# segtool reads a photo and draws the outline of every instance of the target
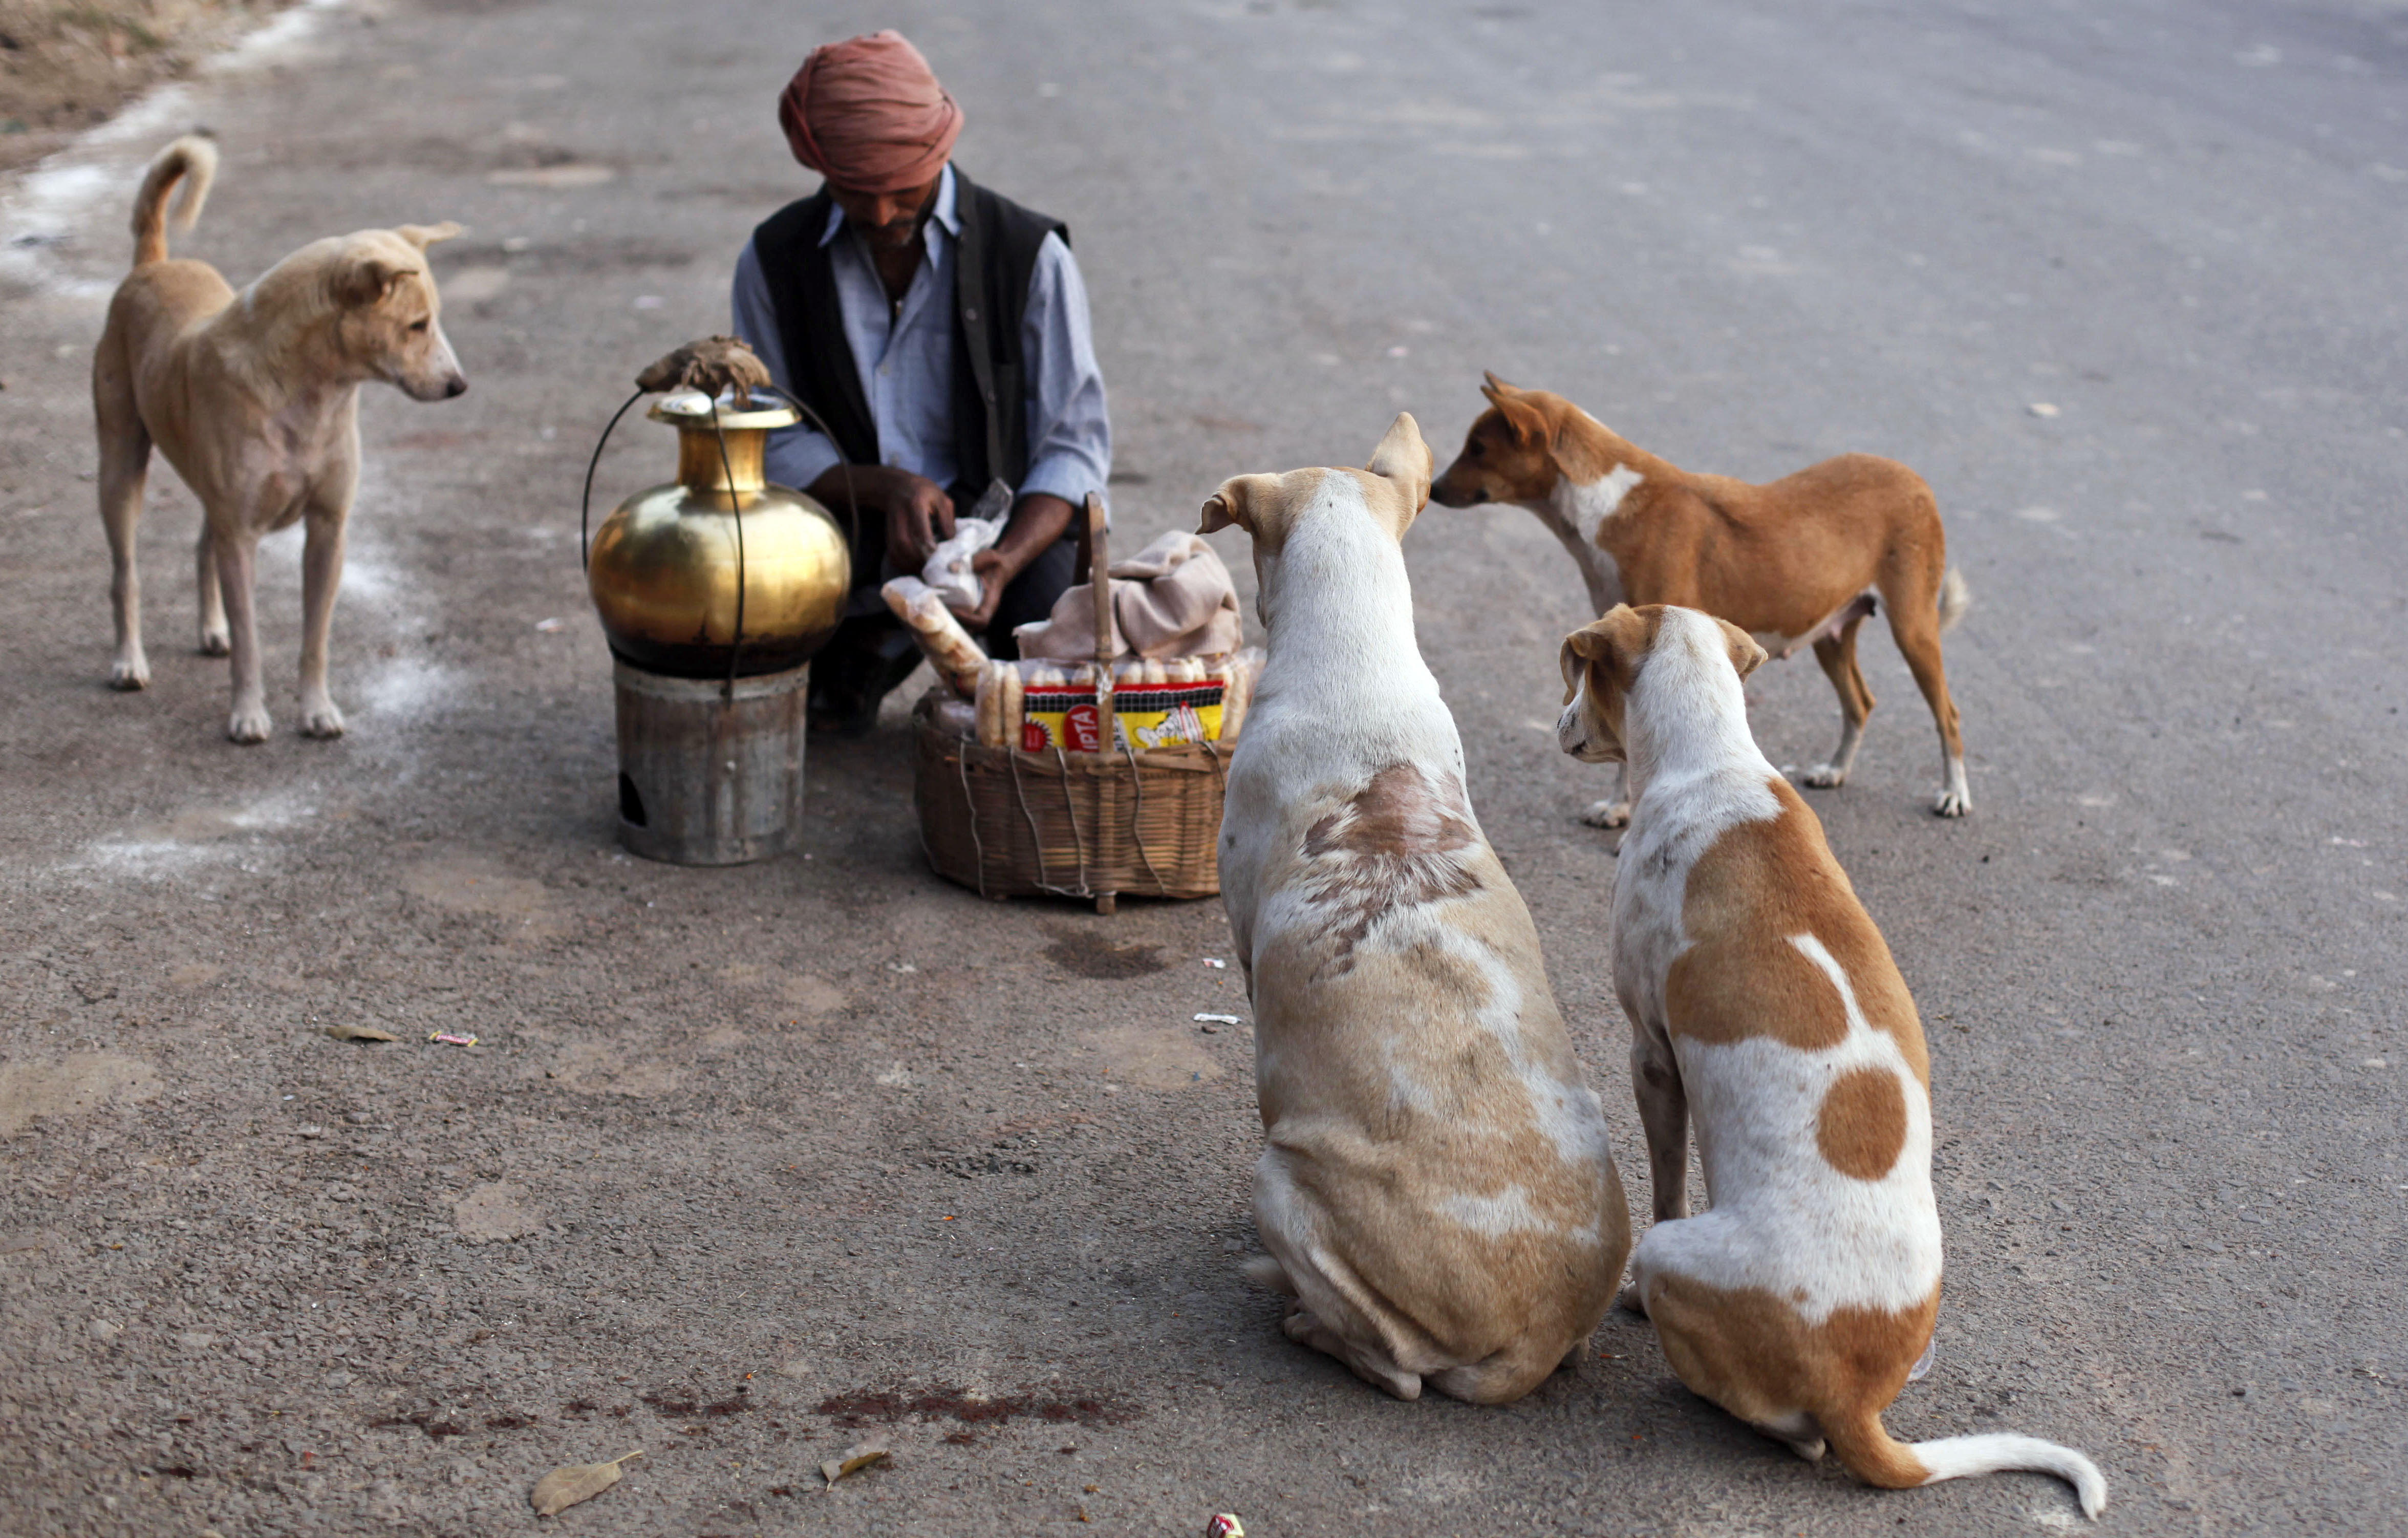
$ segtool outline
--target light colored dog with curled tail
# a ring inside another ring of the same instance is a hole
[[[1883,1412],[1929,1361],[1942,1273],[1942,1232],[1931,1182],[1930,1062],[1914,1003],[1881,935],[1826,842],[1819,822],[1749,735],[1741,682],[1767,654],[1742,629],[1693,609],[1623,605],[1567,637],[1559,654],[1568,697],[1557,726],[1561,750],[1586,763],[1627,765],[1633,809],[1613,883],[1612,952],[1616,989],[1632,1028],[1632,1080],[1647,1142],[1655,1220],[1637,1248],[1627,1302],[1653,1320],[1667,1359],[1689,1389],[1814,1461],[1829,1448],[1856,1478],[1892,1489],[2014,1469],[2043,1472],[2071,1483],[2083,1511],[2095,1517],[2107,1501],[2101,1472],[2078,1450],[2029,1436],[1996,1432],[1900,1444],[1884,1428]],[[1692,1125],[1711,1205],[1693,1216],[1685,1184]]]
[[[214,142],[197,134],[175,140],[151,162],[136,200],[134,269],[115,294],[93,361],[99,506],[112,553],[116,649],[109,683],[121,690],[148,686],[136,539],[152,448],[159,449],[203,505],[196,560],[201,654],[231,656],[233,697],[227,735],[238,743],[264,741],[270,734],[253,601],[257,543],[263,535],[304,522],[304,630],[300,668],[301,726],[308,736],[338,737],[345,724],[327,689],[327,650],[347,521],[359,477],[358,387],[380,380],[423,401],[457,397],[468,385],[439,323],[439,299],[425,248],[461,233],[456,224],[374,229],[315,241],[292,253],[238,293],[208,264],[168,258],[169,199],[181,187],[176,227],[188,230],[197,216],[218,165]]]

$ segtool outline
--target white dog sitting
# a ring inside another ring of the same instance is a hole
[[[1230,767],[1219,855],[1223,893],[1255,1012],[1257,1097],[1268,1144],[1257,1166],[1254,1217],[1270,1257],[1249,1269],[1292,1300],[1283,1330],[1401,1398],[1417,1398],[1425,1382],[1458,1399],[1498,1403],[1523,1396],[1584,1344],[1608,1307],[1628,1252],[1627,1212],[1597,1096],[1585,1086],[1549,986],[1532,921],[1469,807],[1457,729],[1417,649],[1401,538],[1427,496],[1431,456],[1410,415],[1399,415],[1365,470],[1313,468],[1230,479],[1203,507],[1204,533],[1236,524],[1251,534],[1269,654]]]
[[[1893,1489],[2017,1468],[2053,1473],[2073,1485],[2085,1513],[2096,1516],[2106,1501],[2100,1471],[2078,1451],[2026,1436],[1995,1433],[1901,1445],[1885,1431],[1881,1415],[1928,1358],[1940,1299],[1942,1240],[1931,1186],[1928,1059],[1914,1004],[1885,944],[1800,797],[1761,755],[1748,729],[1740,680],[1767,655],[1742,630],[1694,610],[1620,606],[1566,639],[1560,654],[1568,698],[1557,727],[1561,749],[1586,763],[1626,762],[1634,810],[1616,866],[1612,947],[1617,991],[1633,1030],[1632,1078],[1648,1143],[1655,1222],[1638,1247],[1628,1301],[1649,1315],[1671,1367],[1689,1388],[1815,1460],[1828,1445],[1856,1478]],[[1687,1127],[1692,1115],[1712,1210],[1690,1217],[1685,1192]]]

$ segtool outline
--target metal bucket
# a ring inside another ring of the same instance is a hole
[[[676,678],[646,671],[614,659],[622,844],[646,858],[688,865],[733,865],[768,858],[793,848],[799,837],[804,789],[808,664],[788,670],[734,681],[732,700],[725,681]]]

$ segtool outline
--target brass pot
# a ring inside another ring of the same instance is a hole
[[[767,434],[800,421],[791,407],[730,410],[697,391],[668,396],[647,414],[679,429],[679,480],[630,496],[607,517],[594,537],[588,560],[589,587],[614,654],[633,667],[675,677],[719,678],[729,674],[732,648],[738,677],[789,669],[810,660],[835,632],[847,599],[852,564],[845,536],[825,509],[808,495],[766,482],[764,457]],[[739,509],[742,544],[742,636],[737,637]]]

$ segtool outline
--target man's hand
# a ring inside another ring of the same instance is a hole
[[[831,510],[845,508],[847,496],[864,517],[883,517],[887,532],[886,553],[897,569],[917,575],[942,539],[951,538],[956,529],[952,498],[930,480],[892,466],[829,467],[806,491]]]
[[[1020,499],[996,545],[972,556],[972,570],[981,580],[982,600],[974,611],[955,611],[967,628],[977,632],[991,624],[1005,588],[1045,549],[1060,539],[1071,521],[1072,508],[1067,500],[1048,494],[1033,493]]]
[[[934,553],[938,543],[956,532],[953,499],[931,481],[910,472],[889,467],[884,472],[889,555],[898,568],[916,573]]]
[[[966,628],[974,631],[982,629],[991,623],[1004,590],[1018,573],[1001,553],[992,547],[972,556],[972,571],[981,581],[982,599],[976,609],[968,611],[954,610]]]

